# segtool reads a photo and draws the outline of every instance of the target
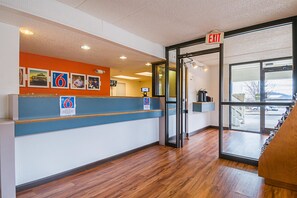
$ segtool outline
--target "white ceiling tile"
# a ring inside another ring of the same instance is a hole
[[[236,0],[178,0],[124,0],[88,0],[77,8],[96,17],[105,20],[118,26],[130,32],[150,40],[161,44],[165,46],[171,45],[201,37],[211,30],[216,29],[227,31],[236,29],[260,23],[278,19],[296,15],[297,5],[297,0]]]
[[[117,21],[135,14],[135,13],[139,12],[149,6],[152,2],[151,0],[131,0],[127,1],[123,0],[107,0],[109,1],[103,0],[87,0],[78,7],[80,10],[96,17],[112,23],[114,23]]]
[[[72,7],[76,7],[75,8],[79,6],[84,2],[86,1],[84,0],[57,0],[60,2],[68,5]]]
[[[78,9],[105,20],[142,37],[164,45],[171,45],[201,37],[211,30],[216,29],[226,31],[294,15],[297,8],[297,0],[263,0],[259,1],[253,0],[186,0],[108,0],[59,0],[70,6],[79,6]],[[137,72],[150,71],[151,67],[146,67],[145,63],[161,60],[151,56],[105,40],[70,28],[27,16],[21,16],[1,9],[0,16],[0,21],[31,28],[35,34],[31,37],[21,36],[21,50],[27,52],[71,60],[109,67],[113,70],[112,74],[132,75]],[[276,28],[258,33],[253,33],[227,39],[225,45],[225,64],[286,56],[292,56],[291,27]],[[218,64],[217,54],[212,56],[198,57],[196,58],[209,66]],[[82,44],[90,44],[91,50],[86,52],[79,49]],[[123,54],[129,58],[124,62],[118,58]],[[188,50],[194,51],[199,49],[194,47]]]

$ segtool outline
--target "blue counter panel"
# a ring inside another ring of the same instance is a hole
[[[98,116],[82,118],[75,118],[56,120],[41,122],[34,122],[20,123],[15,125],[15,136],[22,136],[27,135],[38,134],[47,132],[63,130],[83,127],[99,125],[120,122],[151,118],[157,118],[162,116],[162,111],[152,111],[150,112],[144,112],[125,114],[116,115]]]
[[[48,97],[44,98],[40,97],[19,97],[19,102],[18,100],[19,106],[19,120],[26,119],[49,118],[59,116],[60,112],[59,105],[59,98],[57,97]]]
[[[123,112],[136,111],[143,110],[143,98],[115,98],[109,97],[103,98],[80,97],[76,97],[76,115],[102,114],[106,113],[119,112]],[[59,101],[59,97],[26,97],[19,96],[19,120],[34,119],[60,117]],[[160,109],[160,102],[159,98],[151,98],[151,110]]]
[[[77,111],[78,115],[94,114],[101,113],[123,112],[134,111],[138,111],[143,110],[143,99],[141,98],[77,98]],[[160,103],[158,98],[151,98],[151,110],[156,109],[160,109]],[[87,104],[89,105],[84,105]]]

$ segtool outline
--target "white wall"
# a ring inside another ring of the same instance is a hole
[[[16,181],[18,185],[39,179],[59,173],[81,166],[118,154],[158,141],[159,141],[159,118],[153,118],[151,119],[147,119],[109,124],[75,129],[52,132],[35,135],[22,136],[16,138]]]
[[[115,80],[119,83],[124,83],[126,86],[126,96],[133,96],[138,97],[142,96],[141,91],[140,93],[141,83],[139,81],[135,80],[116,79],[114,77],[114,79],[112,78],[111,80]],[[111,95],[113,91],[114,94],[115,93],[118,92],[115,90],[119,88],[117,87],[112,87],[111,90],[112,88]],[[112,96],[116,96],[117,95],[113,94]]]
[[[214,111],[210,113],[211,117],[211,122],[210,122],[212,126],[219,126],[219,90],[219,66],[211,66],[210,68],[209,66],[209,71],[211,80],[211,84],[209,92],[209,95],[214,98],[213,99],[215,103],[215,111]]]
[[[19,65],[19,32],[18,27],[13,26],[2,23],[0,23],[0,30],[1,34],[0,39],[0,118],[8,118],[8,99],[7,94],[19,94],[19,75],[18,71]]]
[[[194,69],[191,67],[189,67],[188,84],[188,94],[189,110],[188,117],[189,129],[189,133],[193,132],[202,128],[209,126],[211,123],[211,119],[210,114],[209,112],[201,113],[197,112],[193,112],[193,102],[197,102],[197,93],[201,88],[206,90],[209,91],[211,86],[212,80],[210,77],[210,75],[209,71],[205,72],[204,71],[199,69],[200,68]]]
[[[211,66],[209,67],[210,79],[211,79],[210,84],[209,95],[213,97],[214,98],[215,106],[215,111],[214,111],[210,113],[211,117],[211,122],[210,122],[212,126],[219,126],[219,78],[219,66]],[[228,101],[229,95],[229,66],[225,64],[224,69],[224,73],[223,71],[224,79],[223,86],[224,88],[223,101]],[[224,106],[223,110],[224,114],[223,119],[224,127],[228,127],[229,125],[229,106]]]
[[[126,85],[126,96],[140,97],[144,95],[141,93],[141,89],[142,87],[146,87],[150,88],[150,93],[149,91],[148,96],[151,97],[152,95],[152,82],[151,80],[147,81],[129,80],[121,79],[112,78],[111,80],[115,80],[119,83],[125,83]],[[119,87],[111,87],[111,96],[115,96],[116,90]]]

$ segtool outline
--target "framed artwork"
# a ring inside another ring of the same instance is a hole
[[[90,90],[100,90],[100,86],[101,82],[100,81],[100,77],[98,76],[94,76],[88,75],[87,78],[87,89]]]
[[[19,67],[19,87],[25,87],[25,76],[26,76],[25,72],[25,68],[23,67]]]
[[[49,70],[38,69],[32,68],[28,68],[28,76],[29,74],[28,83],[28,87],[44,88],[48,88],[49,86]]]
[[[85,90],[86,88],[85,84],[86,76],[87,75],[81,74],[71,73],[71,89],[78,89]]]
[[[65,89],[69,89],[69,74],[68,72],[52,71],[51,72],[51,87],[54,88]]]

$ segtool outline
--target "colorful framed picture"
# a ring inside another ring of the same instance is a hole
[[[49,88],[49,70],[38,69],[32,68],[28,68],[28,73],[29,77],[28,80],[28,87],[45,88]]]
[[[19,87],[25,87],[26,83],[25,85],[25,76],[26,78],[25,68],[23,67],[19,67]]]
[[[52,71],[51,72],[51,87],[54,88],[65,89],[69,89],[69,74],[68,72]]]
[[[86,88],[85,84],[86,76],[87,75],[81,74],[71,73],[71,89],[78,89],[85,90]]]
[[[100,90],[100,84],[101,86],[100,77],[98,76],[94,76],[88,75],[87,78],[87,89],[90,90]]]

